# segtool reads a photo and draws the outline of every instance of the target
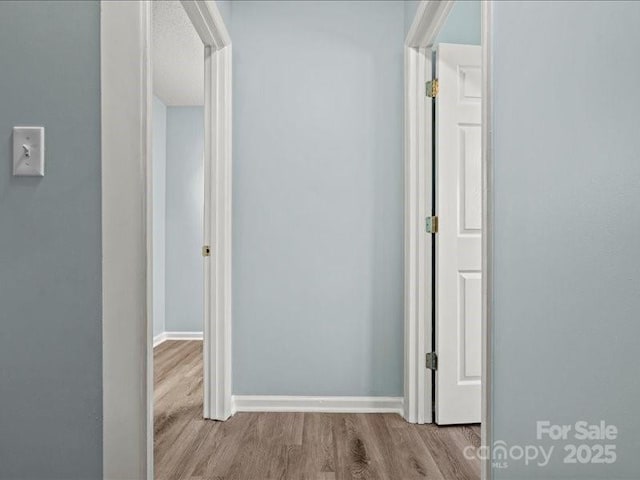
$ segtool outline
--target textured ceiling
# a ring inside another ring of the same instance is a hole
[[[195,105],[203,105],[204,73],[204,46],[179,1],[153,1],[153,48],[152,52],[154,92],[166,105],[178,106]]]

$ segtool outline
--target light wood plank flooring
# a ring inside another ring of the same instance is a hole
[[[308,479],[313,480],[379,479],[398,480],[427,479],[448,480],[476,480],[480,478],[480,464],[464,459],[463,448],[468,445],[480,445],[479,426],[444,427],[411,425],[395,414],[248,413],[239,413],[224,423],[202,420],[202,341],[166,341],[154,349],[155,387],[154,395],[155,439],[155,479],[224,480]]]

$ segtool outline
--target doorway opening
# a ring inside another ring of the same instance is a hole
[[[203,423],[204,409],[203,333],[204,329],[204,269],[203,265],[204,211],[204,45],[180,1],[152,2],[152,41],[151,54],[152,76],[152,194],[152,293],[154,394],[153,398],[154,470],[157,476],[169,475],[167,463],[171,458],[169,445],[180,441],[179,433],[192,423]]]
[[[489,5],[483,2],[427,1],[419,3],[405,43],[406,139],[405,158],[406,164],[406,282],[405,327],[407,346],[405,353],[405,419],[417,423],[433,423],[435,428],[461,428],[475,436],[476,446],[488,445],[489,433],[488,304],[489,277],[488,264],[489,245],[488,210],[486,205],[488,146],[488,126],[485,103],[488,86],[486,75],[487,42],[486,37]],[[475,478],[490,478],[488,463],[477,458]]]
[[[103,301],[103,461],[105,478],[153,478],[153,419],[154,261],[154,224],[153,127],[153,7],[164,2],[103,2],[101,6],[102,187]],[[202,234],[195,254],[207,254],[200,258],[202,317],[202,396],[198,407],[200,419],[226,420],[231,414],[231,57],[231,40],[216,2],[186,0],[176,5],[183,9],[201,41],[201,60],[204,64],[203,127],[203,136],[200,158],[204,188],[193,186],[191,193],[201,198]],[[171,331],[156,327],[157,342],[167,338]]]

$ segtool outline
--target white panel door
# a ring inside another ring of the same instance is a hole
[[[439,232],[436,236],[436,265],[435,284],[436,292],[435,349],[438,355],[438,368],[436,372],[436,424],[480,423],[481,412],[481,185],[481,46],[439,44],[436,53],[436,74],[439,81],[439,92],[436,98],[435,167],[436,209],[439,219]]]

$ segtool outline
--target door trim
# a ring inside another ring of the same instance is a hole
[[[431,322],[427,321],[431,317],[432,301],[431,297],[432,281],[432,236],[425,233],[425,218],[431,213],[432,169],[428,167],[431,157],[432,130],[426,127],[432,116],[432,103],[425,97],[425,83],[431,76],[432,63],[430,47],[421,48],[405,47],[405,185],[404,286],[404,331],[404,417],[408,422],[422,424],[431,422],[432,372],[425,368],[425,355],[430,349],[432,330]]]
[[[405,352],[404,417],[408,422],[421,424],[432,422],[432,371],[425,368],[425,355],[431,350],[432,336],[432,252],[433,238],[425,230],[425,220],[432,212],[432,182],[433,178],[432,163],[432,102],[425,94],[426,82],[432,78],[432,46],[454,3],[450,0],[428,0],[420,3],[405,42],[404,52],[405,56]]]
[[[425,233],[424,218],[432,208],[432,152],[430,147],[432,127],[432,107],[425,97],[425,84],[431,77],[431,49],[436,38],[454,4],[452,0],[422,0],[419,5],[405,42],[405,357],[404,417],[410,423],[430,423],[432,418],[431,389],[432,373],[424,367],[426,347],[431,345],[432,318],[430,305],[432,301],[431,280],[431,236]],[[491,77],[492,55],[492,0],[482,2],[482,58],[483,62],[482,85],[482,222],[483,227],[482,250],[482,376],[482,388],[481,427],[482,445],[490,447],[492,440],[492,352],[491,348],[493,305],[493,190],[492,112],[493,90]],[[488,458],[481,460],[481,479],[492,480],[491,463]]]
[[[492,18],[493,0],[482,2],[481,12],[482,20],[481,42],[482,50],[482,174],[483,181],[482,188],[482,225],[483,231],[482,244],[482,377],[481,434],[481,445],[492,447],[493,436],[492,413],[493,398],[492,391],[493,354],[492,349],[493,327],[493,236],[494,230],[493,155],[493,86],[492,75],[493,65],[492,42]],[[492,480],[491,460],[487,458],[481,461],[481,480]]]
[[[108,479],[130,478],[153,479],[153,411],[152,320],[150,316],[152,302],[151,181],[150,139],[151,135],[151,2],[117,2],[101,0],[101,64],[102,298],[103,382],[103,478]],[[212,248],[212,254],[205,262],[205,286],[216,286],[205,291],[205,345],[205,386],[205,417],[225,420],[231,411],[231,40],[215,2],[211,0],[197,0],[181,2],[205,45],[205,169],[210,175],[212,189],[216,194],[205,198],[211,214],[205,221],[205,236]]]

